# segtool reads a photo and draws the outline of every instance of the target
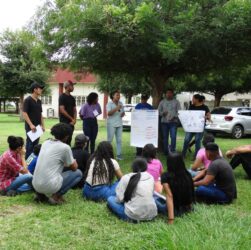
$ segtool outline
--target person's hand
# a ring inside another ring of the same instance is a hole
[[[76,119],[72,119],[71,123],[70,124],[74,126],[76,123]]]
[[[117,107],[117,111],[120,111],[122,109],[122,105],[120,103]]]
[[[36,127],[32,124],[31,126],[30,124],[30,128],[34,134],[35,131],[36,133]]]
[[[125,112],[123,112],[123,114],[122,112],[120,116],[123,118],[125,116]]]
[[[232,157],[234,153],[230,150],[229,149],[226,153],[226,155],[229,159],[230,158]]]
[[[22,147],[20,151],[20,153],[23,157],[26,153],[26,151],[25,147]]]

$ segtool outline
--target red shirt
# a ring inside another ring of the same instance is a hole
[[[7,150],[0,158],[0,190],[5,190],[15,179],[19,174],[20,170],[24,169],[23,168],[22,164],[21,157],[19,154],[14,151],[10,150]]]

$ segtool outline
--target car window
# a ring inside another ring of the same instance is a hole
[[[251,116],[251,109],[249,108],[240,108],[237,110],[237,114],[240,115],[247,116]]]
[[[212,110],[211,114],[218,114],[225,115],[229,114],[232,109],[231,108],[219,107],[220,108],[216,108]]]
[[[132,112],[132,111],[134,108],[134,106],[124,106],[124,111],[127,112]]]

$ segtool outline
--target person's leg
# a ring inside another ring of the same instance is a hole
[[[89,123],[89,120],[88,119],[84,119],[83,122],[83,133],[87,136],[89,137],[89,141],[87,143],[85,150],[89,152],[90,152],[89,149],[90,142],[91,138],[91,130],[90,132],[91,128],[89,127],[91,127]]]
[[[66,142],[71,148],[71,143],[74,130],[74,126],[70,124],[67,125],[70,125],[71,129],[71,132]]]
[[[173,122],[169,124],[170,131],[171,143],[171,152],[175,152],[176,150],[176,142],[177,128],[176,123]]]
[[[81,171],[77,169],[76,171],[67,171],[62,173],[63,181],[62,185],[60,189],[57,193],[62,196],[63,195],[70,189],[76,185],[81,179],[82,177],[82,173]]]
[[[115,131],[115,127],[111,126],[112,125],[107,125],[107,141],[111,143],[112,143],[114,137]]]
[[[122,156],[122,129],[123,129],[121,125],[119,128],[118,126],[115,130],[116,141],[117,151],[117,158],[121,158]]]
[[[251,153],[244,153],[242,154],[237,154],[231,159],[230,164],[234,170],[238,165],[240,165],[241,164],[246,173],[249,179],[250,177],[251,179]]]
[[[232,168],[233,169],[234,169],[242,163],[242,158],[241,160],[240,154],[235,154],[237,155],[233,155],[235,156],[231,159],[230,164]]]
[[[116,201],[116,197],[114,196],[110,196],[107,201],[107,205],[110,210],[117,216],[121,219],[124,220],[130,220],[128,216],[125,214],[125,210],[124,203],[119,203]]]
[[[185,135],[183,147],[182,154],[184,158],[185,158],[187,151],[188,147],[192,137],[193,137],[194,134],[189,132],[186,132]]]
[[[154,193],[153,197],[155,201],[158,211],[158,213],[166,215],[164,214],[167,214],[167,211],[166,200],[160,197],[155,194]]]
[[[201,142],[203,135],[203,133],[195,133],[195,152],[194,156],[196,159],[196,156],[201,147]]]
[[[217,203],[227,203],[230,201],[226,194],[221,190],[214,185],[210,185],[206,186],[200,186],[195,190],[195,194],[200,200],[208,202]]]
[[[25,174],[23,175],[19,175],[11,184],[11,185],[6,188],[6,190],[7,192],[11,190],[19,191],[18,190],[18,188],[25,184],[29,184],[32,188],[32,182],[33,176],[30,174]]]
[[[169,141],[168,143],[169,131],[169,127],[167,123],[161,123],[162,132],[163,138],[163,144],[164,154],[166,154],[167,156],[168,152],[168,145]]]

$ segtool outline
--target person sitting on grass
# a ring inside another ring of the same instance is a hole
[[[85,174],[86,178],[83,190],[83,196],[88,199],[96,201],[107,200],[108,197],[115,194],[115,189],[118,183],[118,182],[113,183],[114,176],[116,176],[118,180],[122,177],[122,173],[119,166],[118,162],[114,159],[114,155],[112,145],[106,141],[102,141],[98,146],[95,152],[91,156],[87,164],[87,169]]]
[[[176,152],[170,153],[167,157],[167,171],[161,177],[161,181],[165,194],[165,200],[161,197],[155,195],[154,197],[158,208],[158,212],[164,214],[168,214],[168,223],[171,224],[174,222],[174,217],[180,216],[193,210],[193,204],[195,199],[193,181],[191,176],[187,170],[184,162],[182,154]]]
[[[66,144],[68,139],[71,135],[72,131],[71,127],[67,124],[63,123],[55,124],[51,129],[51,134],[56,138],[47,140],[43,143],[41,149],[34,173],[33,179],[32,183],[37,194],[35,201],[39,202],[43,202],[48,201],[50,204],[55,205],[63,203],[64,201],[63,195],[80,181],[82,177],[81,171],[77,169],[78,167],[76,160],[73,157],[72,152],[70,146]],[[64,166],[68,166],[69,170],[64,172],[63,173]]]
[[[132,173],[127,174],[122,177],[116,189],[116,196],[110,196],[107,201],[108,208],[116,215],[121,219],[129,221],[136,221],[134,222],[151,220],[157,216],[157,208],[153,197],[154,191],[154,180],[152,176],[147,172],[147,163],[145,159],[140,157],[136,158],[132,164]]]
[[[226,154],[226,155],[228,158],[232,158],[230,162],[232,169],[234,169],[241,164],[247,175],[250,180],[251,178],[251,145],[242,145],[244,146],[240,146],[227,151]]]
[[[76,159],[78,165],[78,169],[82,172],[83,176],[81,180],[77,185],[77,187],[82,188],[85,182],[84,175],[86,170],[87,162],[90,156],[90,155],[86,149],[85,149],[87,144],[89,140],[89,138],[83,134],[78,134],[75,138],[75,143],[73,149],[72,147],[72,151],[74,159]]]
[[[205,133],[203,138],[202,143],[204,147],[199,150],[196,156],[196,158],[192,166],[192,169],[190,170],[189,171],[192,176],[193,178],[194,176],[194,180],[198,180],[202,178],[206,175],[206,168],[207,170],[211,162],[207,157],[206,151],[205,148],[206,144],[211,142],[215,142],[215,139],[213,135],[209,133]],[[222,153],[220,149],[219,150],[220,156],[222,156]]]
[[[41,145],[42,144],[37,144],[39,145],[35,145],[33,149],[33,153],[30,155],[26,161],[26,162],[28,166],[27,169],[28,167],[29,172],[33,175],[36,165],[39,153],[40,153]]]
[[[237,198],[236,184],[234,176],[233,171],[229,163],[223,158],[219,154],[219,148],[217,144],[213,143],[209,143],[205,146],[206,150],[207,157],[211,162],[206,172],[206,176],[202,180],[194,182],[194,187],[198,187],[195,192],[197,201],[202,201],[208,203],[216,203],[221,204],[232,203],[233,199]]]
[[[24,146],[24,141],[22,137],[9,136],[7,140],[9,146],[9,150],[3,153],[3,154],[0,158],[0,190],[2,195],[14,196],[18,193],[23,192],[22,187],[23,185],[28,184],[30,188],[25,190],[27,191],[32,189],[31,183],[32,181],[32,176],[29,172],[26,167],[25,154],[26,152]]]
[[[153,144],[146,144],[143,149],[142,153],[143,159],[144,157],[147,161],[147,172],[153,176],[155,183],[155,191],[161,193],[162,191],[162,186],[160,181],[160,177],[163,172],[163,167],[161,162],[157,159],[156,154],[157,154],[156,149]]]

